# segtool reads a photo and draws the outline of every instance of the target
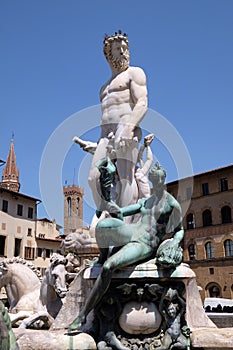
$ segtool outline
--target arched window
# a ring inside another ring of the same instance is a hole
[[[207,210],[203,211],[202,215],[203,221],[203,226],[208,226],[212,225],[212,215],[210,210],[209,209],[205,209]]]
[[[186,218],[187,225],[187,229],[193,229],[195,228],[195,224],[194,215],[193,213],[189,213]]]
[[[217,298],[219,298],[221,295],[220,288],[217,286],[215,285],[209,288],[209,293],[210,297]]]
[[[79,212],[79,200],[81,199],[77,198],[76,201],[76,216],[78,216]]]
[[[222,224],[229,223],[233,222],[232,221],[231,214],[231,208],[228,206],[224,206],[223,208],[222,206],[221,212]]]
[[[71,197],[68,197],[67,200],[68,214],[68,216],[71,216]]]
[[[214,246],[212,242],[207,242],[205,245],[206,259],[209,259],[214,258]]]
[[[222,297],[222,291],[220,285],[218,285],[218,284],[214,282],[210,282],[205,288],[206,294],[205,292],[207,298],[208,297],[213,297],[217,298]]]
[[[228,257],[233,256],[233,241],[229,239],[225,240],[224,242],[225,256]]]
[[[194,260],[196,256],[195,244],[194,246],[194,244],[190,244],[188,247],[189,258],[190,260]]]

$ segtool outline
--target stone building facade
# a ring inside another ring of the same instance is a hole
[[[34,260],[36,243],[35,240],[35,227],[36,209],[38,201],[36,198],[31,197],[2,188],[0,188],[0,256],[10,258],[14,256],[19,256],[28,258]]]
[[[184,243],[184,262],[188,263],[197,276],[197,282],[201,289],[201,293],[202,299],[209,297],[233,298],[233,224],[232,220],[233,198],[233,165],[220,168],[193,176],[193,188],[190,187],[190,178],[172,182],[167,184],[167,190],[177,197],[182,207],[189,207],[184,216],[183,221],[185,232]],[[189,182],[189,187],[186,186]]]
[[[84,189],[80,187],[75,184],[63,186],[64,204],[64,237],[71,233],[77,233],[80,237],[80,246],[76,254],[76,258],[78,259],[80,268],[84,267],[86,263],[96,258],[99,254],[99,250],[94,237],[91,237],[90,231],[90,227],[83,227],[83,203]]]
[[[61,226],[57,224],[55,220],[50,220],[46,218],[40,218],[35,221],[35,229],[36,249],[36,253],[34,262],[36,266],[40,269],[42,275],[44,275],[44,270],[48,267],[50,263],[50,259],[51,255],[55,252],[60,253],[60,246],[62,239],[60,233]]]
[[[16,165],[16,160],[14,148],[14,141],[12,138],[6,164],[2,172],[2,180],[0,183],[0,259],[18,256],[30,261],[36,265],[41,270],[42,274],[50,261],[50,255],[60,249],[61,240],[59,235],[59,231],[61,227],[57,225],[55,221],[51,221],[47,219],[37,219],[37,207],[41,200],[27,195],[20,192],[19,171]]]

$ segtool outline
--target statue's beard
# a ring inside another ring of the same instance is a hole
[[[124,56],[119,58],[112,55],[110,56],[109,61],[110,65],[115,69],[122,71],[126,70],[129,66],[129,54],[125,54]]]

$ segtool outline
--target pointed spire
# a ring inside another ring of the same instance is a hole
[[[0,183],[0,187],[8,189],[15,192],[19,192],[20,187],[19,178],[19,170],[17,169],[16,162],[16,158],[14,148],[14,135],[12,132],[12,135],[10,147],[7,160],[6,165],[2,172],[2,182]]]

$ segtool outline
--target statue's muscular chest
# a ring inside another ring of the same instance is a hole
[[[130,86],[130,80],[127,72],[123,72],[112,78],[103,86],[101,90],[100,95],[101,101],[109,95],[116,93],[123,93],[123,94],[129,90]]]
[[[161,199],[158,200],[155,196],[151,196],[150,198],[145,201],[144,208],[145,211],[152,221],[159,224],[164,223],[164,224],[168,222],[172,209],[167,200],[166,194],[164,193]]]

